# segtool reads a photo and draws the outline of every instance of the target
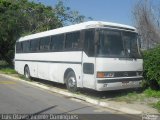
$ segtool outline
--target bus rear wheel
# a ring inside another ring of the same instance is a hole
[[[25,66],[24,71],[25,78],[30,79],[31,78],[30,73],[29,67],[27,66]]]
[[[77,83],[75,75],[73,71],[70,71],[67,76],[66,83],[67,89],[72,92],[74,92],[78,91]]]

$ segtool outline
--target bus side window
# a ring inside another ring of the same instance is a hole
[[[50,47],[51,51],[59,51],[63,50],[64,36],[64,34],[60,35],[52,36],[51,39]]]
[[[84,46],[84,49],[85,53],[89,56],[94,56],[95,51],[94,47],[95,49],[94,42],[94,31],[92,30],[88,30],[86,31],[85,32]]]
[[[23,50],[22,42],[17,42],[16,45],[16,53],[21,53]]]
[[[80,32],[73,32],[75,33],[70,33],[66,34],[65,48],[68,49],[72,49],[79,48],[80,44]]]
[[[31,40],[30,47],[31,52],[35,52],[39,51],[39,39],[33,39],[35,40]]]
[[[23,47],[23,51],[24,53],[28,53],[29,51],[30,45],[30,41],[23,41],[22,43]]]
[[[41,51],[45,51],[49,50],[50,37],[43,37],[45,38],[41,38],[40,41],[40,48],[39,46],[40,50]]]

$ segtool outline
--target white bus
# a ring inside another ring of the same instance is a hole
[[[23,37],[16,41],[15,64],[15,69],[19,74],[24,74],[26,78],[33,77],[65,84],[70,91],[75,91],[79,88],[86,88],[93,89],[98,91],[117,90],[119,89],[136,88],[141,86],[143,66],[143,61],[140,54],[139,49],[138,35],[136,29],[133,27],[125,25],[113,23],[98,21],[91,21],[78,24],[47,31],[34,34]]]

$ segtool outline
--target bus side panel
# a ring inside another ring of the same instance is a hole
[[[20,61],[15,61],[15,70],[20,74],[24,74],[24,68],[23,65],[24,67],[24,62]]]
[[[33,77],[37,78],[38,77],[37,74],[37,64],[39,63],[35,62],[26,62],[26,63],[28,66],[30,71],[30,75]]]
[[[21,59],[23,55],[21,54],[15,54],[15,69],[18,73],[23,75],[24,74],[24,70],[25,62],[23,61],[18,60]]]
[[[37,69],[38,73],[37,74],[38,78],[49,80],[49,69],[48,71],[49,67],[49,63],[47,62],[38,62],[37,65]]]
[[[81,75],[82,67],[81,63],[82,59],[81,56],[82,58],[82,53],[81,51],[75,52],[75,51],[73,52],[58,52],[52,53],[51,58],[53,62],[51,63],[49,63],[49,80],[61,83],[64,83],[64,75],[67,69],[72,69],[74,72],[76,76],[77,81],[77,85],[78,87],[82,87],[82,82],[81,78],[82,79]]]
[[[21,54],[16,54],[15,59],[16,60],[18,60],[15,63],[15,68],[20,74],[24,74],[24,68],[27,64],[30,70],[30,74],[32,77],[39,78],[43,79],[57,82],[64,83],[64,75],[66,70],[68,69],[72,69],[74,72],[76,76],[77,81],[77,85],[78,87],[82,87],[82,79],[81,75],[82,69],[82,51],[74,51],[70,52],[59,52],[41,53],[33,53]]]
[[[29,68],[30,72],[30,74],[31,76],[37,78],[38,77],[37,74],[37,62],[33,60],[35,60],[37,58],[35,53],[29,53],[31,54],[27,53],[25,54],[16,54],[15,57],[15,68],[18,73],[23,74],[24,74],[24,69],[26,64]]]
[[[15,70],[20,74],[24,75],[24,69],[26,64],[29,68],[31,77],[33,77],[37,78],[37,63],[30,62],[20,61],[15,61]]]
[[[55,81],[60,83],[64,83],[64,75],[66,70],[68,69],[72,69],[74,71],[77,81],[77,85],[78,87],[82,87],[81,72],[81,66],[80,64],[76,65],[78,64],[64,64],[66,63],[62,64],[56,63],[54,64],[50,64],[49,67],[49,76],[51,81]]]

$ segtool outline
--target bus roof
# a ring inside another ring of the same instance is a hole
[[[18,41],[24,41],[29,39],[33,39],[42,37],[54,35],[64,33],[75,31],[76,31],[84,29],[93,28],[103,28],[108,27],[118,29],[125,29],[131,31],[135,31],[136,33],[136,28],[134,28],[134,27],[122,24],[114,23],[110,22],[96,21],[87,21],[89,22],[85,22],[73,25],[63,27],[55,29],[42,32],[38,33],[25,36],[20,38]]]

